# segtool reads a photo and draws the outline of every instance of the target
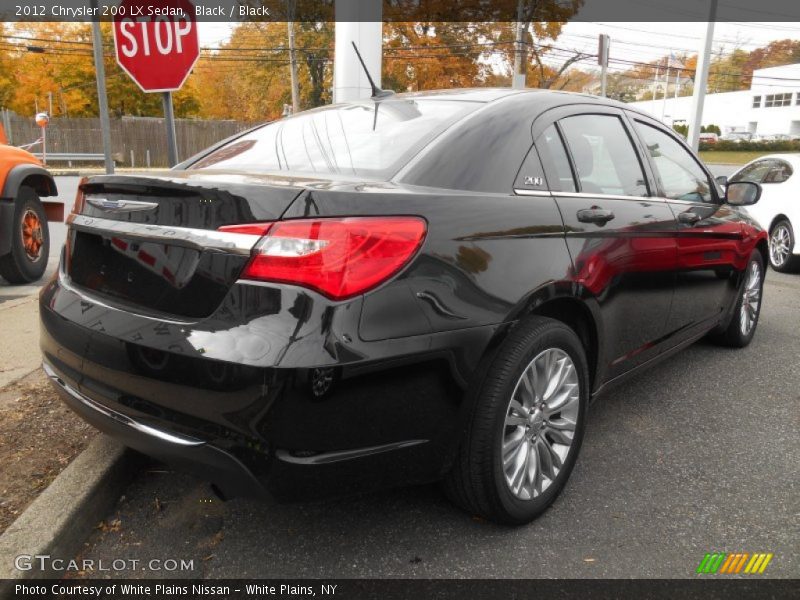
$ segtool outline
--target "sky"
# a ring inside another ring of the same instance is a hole
[[[661,57],[671,52],[693,54],[699,52],[707,27],[706,22],[655,23],[601,23],[571,22],[565,26],[558,42],[569,41],[572,48],[597,53],[597,36],[604,32],[611,37],[610,57],[647,62]],[[771,41],[783,39],[800,39],[800,24],[792,23],[715,23],[713,50],[723,49],[730,51],[737,46],[748,51],[766,45]]]
[[[557,46],[593,53],[597,52],[597,36],[606,32],[611,38],[610,58],[647,62],[663,57],[672,51],[676,53],[696,54],[700,48],[708,23],[696,22],[664,23],[660,22],[629,23],[604,23],[570,22],[565,27],[557,42]],[[774,40],[787,39],[800,39],[800,23],[772,22],[749,23],[716,23],[714,34],[714,51],[724,50],[729,51],[736,47],[749,51],[765,45]],[[199,22],[198,29],[201,45],[208,47],[217,47],[228,38],[233,27],[231,23]],[[593,66],[592,61],[585,61],[584,68]],[[626,70],[621,64],[611,70]]]

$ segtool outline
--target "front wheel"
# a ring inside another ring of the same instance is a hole
[[[560,321],[541,317],[532,317],[519,325],[503,345],[487,373],[478,396],[467,435],[461,446],[455,465],[445,481],[445,490],[454,502],[470,512],[500,523],[516,525],[529,522],[551,505],[563,488],[575,463],[583,437],[585,414],[589,391],[587,362],[582,344],[576,334]]]
[[[742,348],[746,346],[751,342],[758,324],[762,300],[765,268],[763,257],[757,249],[751,256],[739,291],[733,315],[726,329],[712,338],[723,345]]]
[[[770,266],[775,270],[779,272],[790,272],[796,269],[798,261],[793,255],[793,251],[795,243],[793,229],[790,222],[784,219],[775,224],[770,233],[769,244],[769,256]]]
[[[11,226],[11,231],[2,232],[11,236],[11,252],[0,258],[0,275],[10,283],[16,284],[32,282],[42,277],[47,265],[49,250],[49,234],[47,221],[44,209],[35,190],[26,186],[21,186],[15,201],[14,217]]]

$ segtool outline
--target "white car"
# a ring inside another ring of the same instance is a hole
[[[776,271],[787,272],[800,267],[800,243],[797,236],[800,226],[800,154],[775,154],[762,157],[747,164],[728,179],[729,182],[742,181],[750,181],[762,184],[762,198],[754,205],[746,207],[748,212],[769,234],[769,262]]]

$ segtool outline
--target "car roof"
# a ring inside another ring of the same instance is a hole
[[[615,100],[584,93],[534,88],[515,89],[511,88],[459,88],[401,93],[387,99],[410,100],[458,100],[489,104],[513,97],[517,98],[527,94],[531,99],[533,112],[542,113],[550,109],[562,106],[580,104],[594,104],[600,106],[607,106],[626,110],[654,121],[653,116],[628,104]]]
[[[778,153],[776,154],[771,154],[760,157],[750,162],[754,162],[755,160],[770,159],[780,159],[791,163],[796,166],[800,165],[800,154],[794,154]]]
[[[552,103],[572,104],[577,103],[593,103],[623,107],[629,110],[639,111],[630,106],[621,102],[584,93],[534,88],[517,89],[509,88],[459,88],[455,89],[429,90],[397,94],[395,97],[401,99],[442,99],[465,100],[480,102],[490,102],[511,96],[523,94],[530,94],[540,100],[548,100]]]

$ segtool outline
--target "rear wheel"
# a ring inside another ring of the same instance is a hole
[[[445,490],[453,501],[471,513],[505,524],[522,524],[532,520],[552,504],[564,486],[575,463],[583,437],[585,411],[588,397],[588,369],[584,350],[577,335],[563,323],[547,318],[533,317],[518,327],[504,344],[489,370],[482,385],[466,438],[463,442],[454,467],[445,482]]]
[[[751,256],[738,295],[733,315],[726,329],[712,338],[719,343],[733,347],[744,347],[748,345],[754,336],[760,314],[761,302],[763,293],[764,273],[765,266],[763,258],[760,252],[756,250]]]
[[[769,245],[769,258],[770,264],[774,270],[781,272],[789,272],[795,270],[798,265],[798,258],[793,256],[793,252],[795,241],[792,225],[788,220],[784,219],[775,224],[770,232]]]
[[[49,252],[49,232],[45,213],[38,196],[32,188],[25,186],[21,186],[15,202],[14,216],[10,233],[11,239],[11,252],[0,258],[0,275],[9,282],[15,284],[32,282],[40,278],[46,269]]]

